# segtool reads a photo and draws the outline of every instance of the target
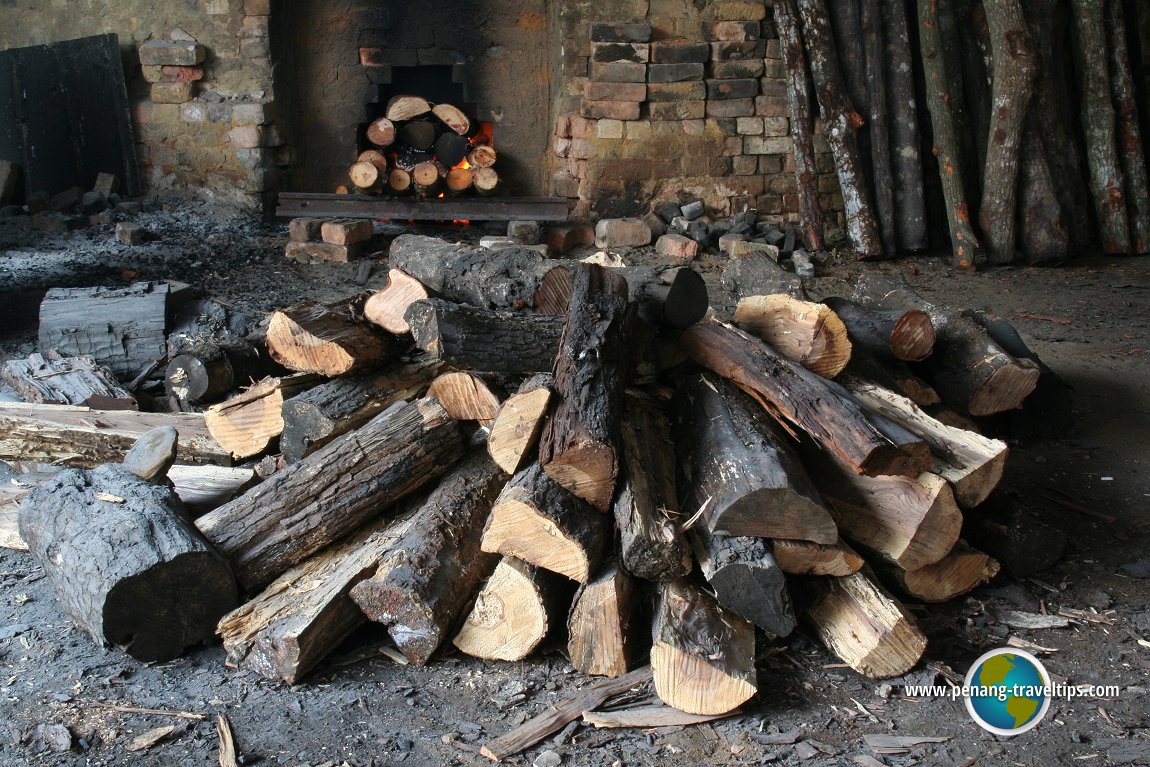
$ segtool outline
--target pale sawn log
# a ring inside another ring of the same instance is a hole
[[[428,386],[426,396],[436,398],[452,418],[461,421],[477,421],[484,426],[490,426],[497,414],[503,399],[502,392],[498,387],[476,374],[463,371],[452,371],[439,374]]]
[[[787,574],[802,575],[845,576],[859,571],[866,562],[844,541],[840,540],[832,544],[817,544],[807,541],[777,539],[772,542],[772,553],[781,570]]]
[[[994,578],[1000,570],[1000,564],[987,554],[959,541],[948,555],[934,564],[910,571],[889,565],[882,568],[905,594],[928,603],[940,603],[949,601],[970,591]]]
[[[492,458],[509,476],[518,473],[526,464],[533,454],[553,397],[553,378],[550,373],[541,373],[526,380],[515,394],[505,399],[491,425],[487,441],[487,451]]]
[[[364,305],[364,318],[370,322],[395,335],[402,335],[410,332],[410,327],[404,317],[407,310],[416,301],[432,297],[432,293],[417,279],[396,268],[388,270],[388,280],[385,287],[368,297]]]
[[[558,616],[556,603],[562,588],[561,579],[549,571],[523,562],[511,556],[504,556],[476,598],[472,610],[452,641],[456,648],[471,656],[488,660],[518,661],[530,654],[548,634]]]
[[[567,646],[571,664],[576,670],[589,675],[620,677],[626,673],[637,642],[632,634],[638,601],[634,579],[614,560],[609,560],[593,578],[579,588],[573,600],[567,623],[569,637]]]
[[[270,356],[277,362],[291,370],[314,373],[332,377],[381,364],[396,345],[383,335],[372,331],[369,326],[354,319],[349,307],[339,304],[327,306],[311,302],[306,302],[294,307],[273,313],[269,322],[266,339]]]
[[[272,447],[283,431],[285,425],[282,413],[283,404],[291,398],[322,383],[323,377],[310,373],[296,373],[285,376],[264,378],[233,398],[212,406],[203,415],[204,423],[214,439],[235,458],[240,459],[259,455]]]
[[[734,325],[762,340],[785,357],[824,378],[833,379],[845,368],[850,358],[852,345],[846,326],[828,304],[802,301],[783,294],[743,297],[738,303],[733,316]]]

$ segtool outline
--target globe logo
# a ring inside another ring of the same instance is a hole
[[[997,735],[1010,736],[1021,734],[1035,727],[1044,717],[1050,707],[1051,689],[1050,677],[1043,665],[1032,654],[1012,648],[1000,648],[982,655],[972,666],[965,679],[965,704],[972,718],[983,728]]]

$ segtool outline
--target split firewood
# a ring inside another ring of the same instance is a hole
[[[497,157],[496,151],[491,145],[481,144],[474,147],[468,155],[468,163],[476,168],[490,167],[495,164]]]
[[[619,532],[622,563],[627,571],[639,577],[656,582],[672,580],[690,573],[692,566],[690,552],[680,529],[683,520],[679,511],[675,472],[675,454],[669,419],[654,403],[629,393],[625,401],[621,424],[622,469],[620,487],[613,504],[614,516]]]
[[[997,486],[1003,475],[1008,449],[1004,442],[984,437],[977,433],[949,426],[933,418],[908,399],[881,387],[858,380],[848,379],[845,384],[850,392],[869,409],[901,424],[929,444],[935,456],[935,472],[951,484],[957,501],[962,508],[974,508],[983,502]]]
[[[64,357],[54,351],[45,354],[33,353],[25,359],[11,359],[0,365],[0,379],[13,388],[23,401],[30,403],[75,405],[136,410],[136,401],[132,394],[123,388],[109,369],[97,364],[88,356]]]
[[[442,475],[464,450],[457,424],[436,400],[424,399],[405,405],[395,412],[381,414],[345,438],[330,443],[297,464],[293,470],[278,473],[235,500],[198,519],[196,525],[232,564],[242,588],[249,593],[260,588],[298,562],[344,537],[392,503]],[[328,481],[315,481],[320,474]]]
[[[292,308],[275,312],[270,319],[267,332],[267,347],[272,358],[289,369],[332,377],[345,374],[354,370],[377,365],[385,359],[395,346],[384,337],[372,331],[367,325],[355,321],[346,307],[339,305],[326,306],[314,303],[304,303]]]
[[[253,345],[246,342],[235,342],[224,345],[209,343],[197,343],[183,346],[177,354],[172,355],[165,372],[165,384],[167,391],[182,403],[196,404],[217,402],[229,393],[276,370],[283,371]]]
[[[413,523],[413,516],[410,512],[397,518],[371,522],[344,543],[325,549],[288,570],[253,599],[221,618],[216,629],[226,651],[228,664],[249,669],[269,679],[281,679],[290,684],[298,683],[351,633],[368,620],[348,595],[352,587],[371,576],[382,557],[394,549]]]
[[[714,534],[709,532],[703,524],[693,527],[689,534],[703,576],[711,587],[719,604],[753,623],[775,637],[786,637],[795,629],[795,617],[784,574],[771,552],[770,543],[763,538]]]
[[[834,460],[812,449],[804,453],[805,461],[823,497],[831,507],[834,518],[844,536],[909,570],[932,564],[946,556],[958,539],[962,525],[962,514],[946,481],[933,473],[923,473],[916,479],[899,476],[868,477],[857,475]]]
[[[553,377],[548,373],[541,373],[525,381],[516,393],[503,402],[491,426],[487,441],[488,452],[497,465],[510,475],[518,473],[532,456],[544,424],[553,394]]]
[[[908,364],[896,359],[881,360],[863,346],[856,344],[852,350],[852,358],[845,371],[850,376],[875,383],[888,389],[899,392],[921,407],[932,407],[941,403],[941,399],[934,387],[913,372]]]
[[[498,191],[500,182],[499,174],[491,167],[484,167],[480,166],[474,170],[473,179],[473,186],[477,194],[481,196],[492,196]]]
[[[881,566],[883,572],[888,574],[903,592],[916,599],[930,603],[946,602],[970,591],[994,578],[1000,570],[1000,564],[988,555],[959,541],[948,555],[934,564],[910,571],[891,565]]]
[[[853,344],[864,347],[872,354],[880,359],[894,358],[902,361],[917,362],[926,359],[933,350],[936,338],[935,330],[928,314],[919,310],[883,310],[866,307],[842,297],[827,297],[823,303],[830,307],[844,324]]]
[[[871,476],[896,474],[917,473],[923,469],[918,456],[891,442],[867,417],[856,403],[830,389],[825,380],[783,357],[762,342],[735,328],[713,319],[708,319],[683,331],[679,341],[696,362],[731,380],[750,393],[777,418],[807,432],[827,451],[837,456],[854,471]]]
[[[506,480],[506,475],[484,452],[476,452],[449,473],[416,512],[413,524],[389,554],[383,557],[373,575],[351,588],[350,596],[369,619],[385,625],[396,646],[412,664],[423,666],[438,648],[481,581],[496,566],[496,558],[481,552],[480,545],[482,525]]]
[[[726,381],[706,374],[697,374],[680,384],[674,406],[678,416],[675,444],[679,450],[680,473],[687,489],[682,510],[689,518],[699,513],[711,533],[808,540],[830,544],[838,539],[837,527],[795,454],[773,428],[770,418]]]
[[[281,410],[283,427],[279,442],[280,451],[288,463],[295,463],[342,435],[360,426],[397,403],[418,397],[442,369],[437,360],[421,355],[410,359],[395,361],[376,371],[348,375],[322,383],[284,401]]]
[[[310,373],[298,373],[286,376],[265,378],[235,397],[211,407],[203,415],[204,423],[214,439],[237,459],[258,455],[269,449],[285,429],[282,411],[285,401],[321,383],[323,377]]]
[[[803,575],[844,576],[849,575],[861,569],[866,562],[844,541],[840,540],[832,544],[817,544],[807,541],[777,539],[772,542],[772,553],[781,570],[786,574]]]
[[[580,583],[586,583],[602,560],[610,538],[606,517],[552,480],[539,464],[535,463],[517,474],[507,483],[495,503],[483,533],[482,550],[514,557],[535,566],[564,575]]]
[[[585,674],[618,677],[626,674],[635,644],[633,618],[637,605],[635,582],[614,559],[603,566],[595,577],[580,587],[574,598],[568,620],[568,653],[573,667]]]
[[[226,503],[248,489],[260,480],[253,469],[242,467],[227,467],[208,465],[189,465],[177,464],[168,469],[166,476],[172,483],[175,492],[193,518],[200,516]]]
[[[657,694],[665,703],[683,711],[696,714],[718,714],[730,711],[749,700],[757,691],[755,677],[755,636],[752,624],[720,606],[708,593],[683,579],[662,584],[654,621],[651,665]]]
[[[862,571],[849,576],[828,578],[819,582],[824,591],[804,613],[827,648],[856,671],[871,678],[883,679],[903,675],[917,664],[926,647],[927,639],[902,605]]]
[[[211,638],[218,618],[237,604],[236,584],[225,560],[213,551],[183,516],[183,508],[170,487],[141,479],[122,466],[108,464],[92,470],[66,470],[34,488],[21,505],[19,533],[52,582],[58,598],[70,618],[99,644],[118,645],[135,658],[148,662],[173,659],[189,646]]]
[[[477,596],[472,610],[453,642],[459,650],[471,656],[489,660],[519,661],[530,654],[548,634],[556,611],[557,595],[563,591],[561,580],[552,573],[506,555]]]
[[[147,413],[125,410],[99,410],[78,406],[0,402],[0,461],[26,461],[73,466],[93,467],[103,463],[119,463],[136,439],[157,426],[174,425],[179,433],[178,460],[182,463],[232,465],[231,453],[219,445],[209,432],[200,413]]]
[[[386,148],[390,146],[395,142],[396,136],[396,126],[392,121],[385,117],[381,117],[370,123],[366,130],[366,137],[371,143],[380,148]]]
[[[437,398],[452,418],[462,421],[477,421],[484,426],[490,426],[499,410],[503,397],[497,387],[472,372],[454,371],[440,374],[428,385],[427,396]]]
[[[402,335],[410,332],[410,328],[404,317],[405,312],[416,301],[432,297],[432,293],[418,280],[399,269],[393,268],[388,271],[388,280],[386,286],[369,297],[364,304],[364,318],[394,335]]]
[[[739,301],[732,319],[736,326],[769,344],[782,355],[824,378],[833,379],[843,370],[851,357],[851,343],[844,322],[825,304],[801,301],[784,294],[745,297]]]
[[[427,100],[417,96],[407,95],[398,95],[388,101],[385,111],[386,117],[393,122],[405,121],[422,116],[431,111],[431,105]]]
[[[470,131],[471,126],[469,118],[459,109],[451,104],[441,103],[436,105],[431,109],[432,113],[457,135],[462,136],[466,136]]]
[[[863,303],[896,309],[917,308],[929,314],[937,332],[935,351],[926,363],[933,373],[932,382],[944,399],[955,408],[974,416],[990,415],[1017,408],[1037,386],[1040,370],[1031,360],[1014,358],[992,340],[981,326],[964,312],[949,311],[931,304],[920,297],[900,278],[877,274],[865,274],[860,277],[855,290],[855,298]]]
[[[549,371],[553,368],[563,332],[564,318],[549,315],[484,309],[454,303],[440,299],[429,298],[416,301],[409,306],[405,319],[417,346],[450,366],[484,372],[517,374]]]
[[[573,291],[554,371],[558,403],[546,424],[539,445],[540,463],[554,481],[601,511],[607,510],[614,494],[619,465],[615,439],[623,392],[631,373],[637,350],[631,342],[631,332],[636,324],[627,301],[627,283],[619,276],[601,267],[582,263],[574,271]]]

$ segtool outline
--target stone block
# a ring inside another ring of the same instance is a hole
[[[640,115],[640,103],[631,101],[591,101],[584,99],[581,106],[581,113],[585,118],[594,119],[637,120]]]
[[[210,123],[232,123],[232,117],[233,105],[226,103],[212,103],[207,105],[207,118]]]
[[[303,263],[307,263],[313,260],[319,260],[344,263],[360,258],[364,252],[361,244],[347,245],[337,245],[324,242],[287,242],[284,255],[287,259]]]
[[[508,222],[507,229],[507,236],[517,243],[525,245],[535,245],[540,243],[541,239],[541,230],[539,222],[531,220],[514,220]]]
[[[759,21],[715,21],[706,26],[707,39],[711,41],[736,42],[757,40],[761,32]]]
[[[584,92],[584,98],[591,101],[628,101],[641,102],[647,99],[647,86],[643,83],[629,83],[597,82],[589,80],[585,83]]]
[[[613,23],[609,22],[594,22],[591,26],[591,41],[596,42],[624,42],[645,43],[650,41],[652,29],[650,22]]]
[[[597,138],[613,140],[622,139],[624,134],[624,122],[616,119],[600,119],[597,123]]]
[[[695,240],[679,234],[663,234],[656,243],[656,252],[671,259],[675,265],[684,265],[696,257],[698,253],[698,244]]]
[[[254,148],[261,146],[263,141],[263,130],[258,126],[237,126],[228,131],[227,135],[229,143],[235,149]]]
[[[726,254],[730,255],[733,249],[736,244],[747,240],[747,235],[740,233],[727,232],[719,237],[718,244],[720,252]]]
[[[242,148],[235,151],[237,165],[248,170],[254,170],[265,167],[266,163],[266,154],[263,148],[258,147],[256,148]]]
[[[324,222],[321,226],[321,238],[326,243],[334,245],[351,245],[364,242],[373,236],[373,227],[371,219],[331,219]]]
[[[713,79],[706,81],[707,93],[707,98],[716,100],[731,99],[752,99],[759,94],[759,79]],[[754,114],[754,106],[752,101],[750,114]]]
[[[667,41],[657,41],[651,44],[650,59],[651,63],[668,64],[693,63],[704,63],[710,59],[710,48],[707,42],[698,42],[674,40]]]
[[[263,125],[266,121],[266,112],[265,105],[260,103],[241,103],[233,105],[232,112],[232,122],[236,125]]]
[[[793,140],[789,136],[783,137],[765,137],[749,136],[744,138],[744,154],[763,154],[768,155],[787,154],[793,152]]]
[[[754,115],[754,99],[749,98],[742,99],[710,100],[706,101],[706,116],[711,117],[741,117]]]
[[[648,68],[648,82],[653,83],[670,83],[695,80],[702,80],[704,76],[704,65],[700,63],[681,63],[679,64],[651,64]]]
[[[652,236],[652,231],[646,222],[638,218],[615,218],[598,220],[595,227],[595,245],[600,248],[621,247],[638,247],[650,244]]]
[[[758,158],[754,155],[740,155],[732,158],[733,171],[735,175],[756,175],[758,171]]]
[[[784,62],[780,60],[771,60],[765,62],[765,66],[763,72],[764,76],[775,79],[782,79],[786,77],[786,70]]]
[[[706,84],[701,81],[690,81],[688,82],[664,83],[652,83],[647,86],[647,101],[652,102],[701,101],[706,99]]]
[[[149,83],[153,83],[162,82],[164,79],[163,66],[157,65],[148,65],[141,67],[142,76],[145,81]]]
[[[173,65],[178,66],[193,66],[202,63],[205,57],[205,51],[204,47],[194,42],[165,40],[151,40],[139,45],[140,64],[147,66]]]
[[[780,60],[783,58],[781,50],[781,41],[777,38],[766,40],[765,58],[775,60]]]
[[[763,60],[741,59],[732,59],[724,61],[714,61],[710,63],[710,73],[713,78],[724,79],[757,78],[763,76],[765,69]]]
[[[579,193],[579,180],[566,171],[559,171],[551,175],[550,193],[555,196],[570,198],[577,198]]]
[[[291,220],[288,225],[289,235],[290,240],[296,242],[308,242],[321,240],[321,230],[324,220],[322,219],[306,217],[299,217]]]
[[[592,43],[592,62],[607,62],[624,61],[646,63],[649,58],[650,45],[645,43]]]
[[[728,252],[732,258],[743,258],[751,254],[763,254],[772,260],[777,262],[779,258],[779,248],[775,245],[764,243],[743,240],[731,243]]]
[[[175,82],[168,82],[152,83],[150,92],[152,101],[156,104],[181,104],[191,99],[194,83],[190,81],[179,81]]]
[[[152,234],[144,227],[138,224],[127,222],[119,222],[116,226],[115,233],[116,239],[122,244],[128,246],[136,246],[144,244],[152,239]]]
[[[611,83],[642,83],[647,81],[647,65],[643,63],[624,61],[617,61],[613,62],[592,62],[590,76],[592,81]]]
[[[652,133],[652,127],[650,121],[629,121],[624,124],[626,140],[631,141],[646,141],[650,140]]]
[[[107,209],[108,205],[106,198],[94,189],[85,193],[82,197],[79,206],[79,211],[84,214],[89,216],[100,213]]]
[[[247,38],[265,38],[269,37],[269,16],[265,15],[259,16],[246,16],[243,20],[241,26],[240,36]]]
[[[667,225],[659,216],[652,212],[648,212],[643,217],[644,222],[646,222],[652,231],[652,236],[656,238],[660,238],[666,233]]]
[[[761,78],[760,83],[763,96],[770,98],[787,99],[787,86],[785,81],[771,78]]]
[[[672,120],[697,121],[701,123],[706,114],[707,101],[678,101],[654,103],[649,104],[650,116],[652,120]],[[687,126],[683,126],[686,131]]]
[[[783,98],[760,96],[756,98],[756,115],[767,117],[785,117],[790,115],[788,100]]]
[[[766,3],[761,1],[757,2],[750,0],[720,0],[710,3],[708,10],[713,19],[722,21],[761,20],[766,17]]]
[[[254,37],[249,37],[240,39],[240,46],[241,54],[244,58],[253,59],[263,59],[270,58],[271,53],[270,46],[270,42],[268,38]]]

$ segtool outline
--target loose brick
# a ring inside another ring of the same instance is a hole
[[[643,216],[643,220],[650,228],[652,232],[652,236],[656,238],[660,238],[666,233],[667,225],[659,216],[652,212],[648,212]]]
[[[680,234],[663,234],[656,243],[656,249],[657,253],[672,259],[676,265],[683,265],[695,258],[698,252],[698,243],[694,240]]]
[[[54,194],[48,201],[48,206],[51,211],[65,213],[73,211],[80,202],[84,194],[84,190],[78,186],[74,186]]]
[[[706,101],[677,101],[654,103],[649,103],[650,116],[652,120],[670,120],[699,121],[700,132],[696,135],[702,134],[702,119],[706,114]],[[683,129],[689,132],[685,124]]]
[[[729,255],[733,258],[742,258],[754,253],[760,253],[777,262],[779,258],[779,248],[774,245],[749,241],[744,240],[732,243],[729,250]]]
[[[97,174],[92,191],[98,193],[102,199],[108,200],[116,188],[117,178],[115,174],[105,172],[101,172]],[[2,178],[0,178],[0,191],[3,187]],[[1,190],[0,192],[0,200],[3,196]],[[0,176],[2,176],[2,170],[0,170]]]
[[[181,104],[191,99],[194,83],[189,81],[181,81],[177,82],[170,82],[152,83],[151,88],[151,100],[156,104]]]
[[[581,106],[581,113],[585,118],[594,119],[637,120],[640,115],[640,103],[631,101],[591,101],[584,99]]]
[[[745,41],[727,41],[711,42],[712,59],[717,61],[738,60],[755,60],[763,58],[765,50],[765,40],[749,40]]]
[[[306,217],[293,218],[289,223],[289,240],[296,242],[308,242],[321,240],[321,230],[324,220],[322,219]]]
[[[692,81],[688,82],[666,83],[652,83],[647,86],[647,101],[652,102],[699,101],[706,99],[706,84],[701,81]]]
[[[603,22],[594,22],[591,27],[591,41],[596,42],[626,42],[645,43],[650,41],[652,28],[650,22],[615,23]]]
[[[704,63],[710,59],[710,48],[707,42],[673,41],[657,41],[651,44],[650,53],[650,59],[652,63],[668,64],[691,63]]]
[[[599,82],[620,83],[642,83],[647,81],[647,65],[642,63],[623,61],[613,62],[591,62],[591,80]]]
[[[759,94],[759,79],[713,79],[706,81],[708,99],[752,99]],[[754,105],[752,101],[750,114],[753,114]]]
[[[151,40],[139,45],[139,52],[141,65],[150,66],[172,65],[179,66],[193,66],[202,63],[205,57],[205,51],[204,47],[194,42],[184,41],[158,40]]]
[[[649,58],[649,44],[643,43],[592,43],[592,60],[596,62],[607,62],[624,61],[646,63]]]
[[[202,66],[184,66],[166,65],[161,67],[162,77],[164,81],[198,81],[203,79],[204,75],[204,70]]]
[[[730,255],[736,243],[747,241],[747,235],[742,233],[737,233],[727,232],[719,237],[718,245],[720,252],[725,254]]]
[[[711,117],[738,117],[754,115],[754,99],[750,98],[743,99],[711,100],[706,101],[706,116]]]
[[[118,241],[122,244],[128,246],[136,246],[144,244],[149,241],[152,237],[151,233],[144,227],[138,224],[127,222],[120,222],[116,224],[115,235]]]
[[[155,83],[164,81],[163,67],[158,65],[141,66],[142,75],[144,80],[149,83]]]
[[[541,229],[539,223],[533,220],[514,220],[508,222],[507,229],[507,237],[519,244],[526,245],[535,245],[540,243],[541,239]]]
[[[704,65],[700,63],[683,63],[681,64],[651,64],[648,68],[648,82],[653,83],[670,83],[695,80],[702,80],[704,75]]]
[[[285,249],[285,257],[290,260],[306,263],[312,260],[320,260],[345,263],[360,258],[363,254],[362,244],[346,245],[338,245],[322,242],[288,242]]]
[[[597,137],[601,139],[623,139],[625,122],[615,119],[600,119],[597,124]]]
[[[643,83],[619,83],[586,81],[584,91],[584,98],[591,101],[629,101],[640,102],[647,99],[647,86]]]
[[[759,21],[715,21],[706,26],[707,40],[716,41],[751,41],[759,39],[761,31]]]
[[[646,222],[638,218],[599,219],[595,227],[595,245],[600,248],[619,247],[632,247],[649,245],[652,237],[651,229]]]
[[[710,65],[710,73],[713,78],[722,79],[756,78],[764,74],[764,64],[763,60],[741,59],[733,59],[725,61],[713,61]]]
[[[334,245],[351,245],[364,242],[372,237],[373,231],[372,221],[368,219],[330,219],[321,224],[321,238],[326,243]]]

